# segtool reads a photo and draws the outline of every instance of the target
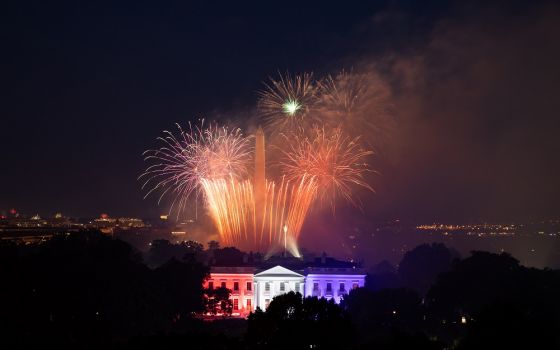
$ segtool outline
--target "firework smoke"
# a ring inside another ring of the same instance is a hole
[[[321,117],[322,121],[334,128],[341,128],[349,135],[355,136],[367,135],[369,140],[382,141],[394,127],[394,123],[390,109],[390,91],[387,85],[378,74],[371,71],[360,73],[342,71],[339,73],[317,82],[318,88],[317,99],[315,110]]]

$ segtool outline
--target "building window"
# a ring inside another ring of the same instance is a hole
[[[246,302],[246,306],[247,310],[249,310],[250,312],[251,308],[251,299],[247,299]]]
[[[346,291],[345,290],[345,285],[344,283],[340,283],[339,291],[340,290],[342,292]]]
[[[299,292],[300,284],[301,283],[297,282],[295,284],[295,291],[298,292]]]
[[[213,281],[210,281],[208,284],[208,289],[212,290],[213,288],[214,290],[214,286]]]
[[[319,289],[319,284],[316,282],[314,282],[313,285],[313,289],[314,291],[318,291]]]
[[[326,291],[328,292],[332,292],[332,283],[328,282],[330,283],[327,283],[326,287]]]
[[[234,291],[239,291],[239,282],[234,282]]]
[[[286,283],[282,282],[280,284],[280,291],[285,291],[285,284]]]
[[[352,288],[355,289],[359,288],[359,284],[356,282],[354,282]]]
[[[265,284],[265,292],[270,292],[270,284],[271,283],[267,282]]]
[[[270,299],[265,299],[265,309],[267,309],[270,303]]]
[[[247,289],[246,287],[247,291],[251,291],[252,289],[252,284],[251,282],[247,282]]]
[[[221,288],[226,288],[226,282],[224,281],[222,282],[221,283]]]
[[[233,298],[233,310],[238,310],[239,308],[239,300],[235,298],[234,300]]]

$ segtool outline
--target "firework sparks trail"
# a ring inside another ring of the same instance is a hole
[[[317,99],[316,93],[317,89],[312,79],[312,74],[307,74],[292,76],[288,74],[282,75],[276,80],[271,78],[269,83],[265,83],[265,89],[259,92],[259,96],[258,107],[259,113],[264,120],[269,130],[278,131],[294,130],[296,128],[304,126],[311,126],[316,120],[317,115],[311,112]]]
[[[280,163],[288,179],[295,181],[308,177],[312,177],[321,190],[318,196],[321,202],[329,202],[334,211],[336,199],[340,196],[354,205],[358,205],[352,195],[352,188],[356,186],[365,188],[373,192],[373,188],[364,180],[364,174],[370,171],[366,158],[374,153],[360,146],[359,137],[351,138],[344,136],[340,127],[328,132],[323,128],[317,127],[313,129],[312,136],[308,136],[301,133],[293,133],[285,136],[290,146],[289,151],[283,151],[284,156]]]
[[[283,240],[283,230],[286,226],[290,242],[289,251],[295,256],[300,256],[296,245],[303,223],[317,191],[317,183],[311,178],[303,178],[297,183],[293,184],[283,178],[278,185],[272,181],[267,181],[262,224],[258,224],[255,212],[255,204],[252,181],[239,181],[232,179],[201,180],[207,202],[209,213],[216,225],[222,241],[226,245],[232,245],[245,249],[266,251],[279,246]]]
[[[153,162],[140,177],[144,180],[143,188],[150,187],[145,197],[156,191],[161,191],[158,203],[167,195],[173,195],[170,213],[175,207],[178,217],[185,206],[190,195],[196,191],[202,193],[209,213],[224,244],[260,251],[268,251],[281,244],[283,237],[283,227],[287,228],[290,252],[295,256],[300,256],[296,244],[306,215],[315,197],[317,183],[312,177],[304,177],[291,183],[283,178],[278,184],[267,179],[265,187],[262,218],[258,219],[256,215],[255,187],[252,180],[248,180],[248,165],[253,153],[248,140],[237,130],[233,131],[215,126],[204,128],[202,123],[201,127],[189,125],[189,129],[184,130],[178,125],[179,132],[175,134],[169,131],[164,132],[164,137],[157,138],[164,144],[159,149],[145,151],[145,161]]]
[[[251,157],[251,151],[249,139],[243,136],[240,129],[231,130],[224,127],[219,127],[215,124],[204,128],[204,120],[200,126],[192,126],[189,122],[189,129],[185,130],[177,124],[179,132],[175,134],[166,130],[163,137],[157,139],[164,145],[158,149],[144,151],[144,157],[145,161],[152,163],[139,178],[143,180],[142,189],[149,188],[144,198],[155,192],[159,192],[158,205],[165,196],[172,196],[172,200],[169,213],[175,210],[178,218],[185,207],[190,196],[195,192],[199,192],[202,179],[209,179],[230,177],[239,178],[247,176]]]

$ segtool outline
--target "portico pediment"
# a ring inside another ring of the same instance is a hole
[[[294,278],[303,278],[304,276],[300,274],[279,265],[278,265],[274,267],[263,271],[254,275],[255,278],[269,278],[273,277]]]

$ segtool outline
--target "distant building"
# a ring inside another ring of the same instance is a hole
[[[110,235],[114,234],[116,229],[120,230],[137,229],[147,227],[142,220],[137,218],[128,218],[124,217],[120,218],[112,218],[105,214],[101,214],[100,218],[94,219],[91,224],[93,228],[99,229],[102,233]]]

